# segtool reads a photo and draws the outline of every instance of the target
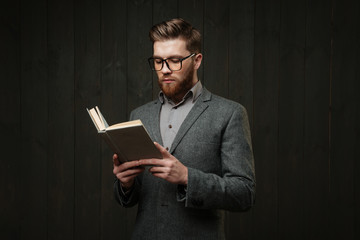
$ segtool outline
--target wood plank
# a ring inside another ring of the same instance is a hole
[[[328,229],[330,219],[332,214],[328,204],[329,200],[328,188],[329,184],[329,117],[330,81],[330,69],[329,65],[330,61],[331,20],[331,3],[325,0],[319,1],[312,1],[307,1],[306,28],[305,72],[304,131],[304,152],[303,165],[305,166],[303,179],[306,192],[303,198],[304,232],[303,239],[331,239]]]
[[[176,0],[153,0],[152,6],[153,24],[155,24],[172,19],[173,18],[177,18],[178,16],[178,1]]]
[[[48,100],[48,160],[48,166],[47,170],[51,177],[48,180],[48,202],[47,209],[48,213],[47,232],[48,239],[73,239],[74,235],[74,135],[75,131],[74,120],[74,27],[73,15],[74,17],[73,1],[69,0],[65,1],[51,1],[47,3],[48,15],[48,20],[47,24],[48,30],[47,38],[48,42],[48,89],[49,93]]]
[[[128,60],[128,93],[127,97],[128,107],[128,113],[135,108],[144,104],[152,100],[153,89],[152,72],[146,59],[152,55],[152,46],[148,37],[149,30],[152,26],[152,12],[150,11],[152,8],[152,1],[148,0],[145,0],[140,2],[136,1],[128,1],[127,7],[128,11],[128,17],[127,21],[128,25],[127,38],[128,47],[127,52]]]
[[[359,225],[357,213],[359,212],[357,198],[359,194],[358,182],[356,182],[358,172],[355,172],[359,157],[356,153],[359,143],[359,111],[359,96],[358,92],[359,86],[359,68],[360,64],[359,59],[359,18],[358,14],[360,8],[359,1],[333,1],[332,11],[333,37],[332,41],[331,80],[331,120],[330,131],[331,135],[330,148],[330,183],[329,187],[330,195],[330,208],[332,212],[330,223],[330,233],[333,238],[356,239],[355,234],[360,232],[354,228]]]
[[[256,203],[253,210],[254,211],[255,225],[253,235],[253,239],[279,239],[278,226],[278,174],[278,100],[279,59],[280,9],[280,1],[271,2],[267,1],[256,1],[255,16],[254,82],[253,139],[257,184]]]
[[[20,235],[19,231],[20,227],[19,223],[21,214],[18,210],[20,197],[21,193],[20,188],[19,170],[21,166],[21,157],[19,152],[21,148],[20,142],[21,138],[20,125],[21,127],[21,115],[20,60],[20,15],[19,13],[20,5],[18,1],[7,0],[3,2],[0,10],[1,22],[1,26],[0,34],[2,37],[2,42],[0,49],[1,54],[0,59],[1,84],[0,93],[0,107],[2,112],[0,120],[0,130],[1,134],[0,145],[1,156],[0,181],[0,239],[20,239]]]
[[[48,111],[48,91],[47,86],[48,82],[47,73],[47,19],[46,0],[32,2],[21,2],[20,10],[21,18],[21,107],[21,156],[19,160],[22,165],[19,172],[21,179],[21,202],[25,199],[26,204],[19,204],[21,218],[20,222],[21,226],[19,229],[21,238],[36,239],[47,239],[47,185],[48,175],[47,171],[48,161],[48,133],[47,129]]]
[[[204,71],[204,84],[208,89],[214,93],[224,97],[228,96],[228,80],[229,55],[228,36],[229,6],[228,1],[219,1],[212,0],[204,2],[204,31],[203,35],[204,39],[204,59],[203,63]]]
[[[305,67],[304,65],[306,37],[306,6],[305,2],[301,1],[294,2],[282,1],[281,6],[280,56],[279,75],[279,125],[278,154],[278,219],[279,238],[284,239],[291,236],[291,239],[304,239],[303,233],[304,221],[303,213],[304,209],[303,201],[306,190],[304,183],[305,167],[303,163],[304,123],[304,91]]]
[[[102,1],[101,12],[101,90],[102,94],[101,99],[101,110],[109,124],[113,124],[127,120],[127,35],[127,5],[126,0]],[[115,201],[113,187],[114,179],[112,159],[112,153],[106,144],[102,142],[101,167],[101,235],[102,239],[113,239],[117,238],[130,239],[135,219],[135,214],[136,208],[130,210],[131,214],[129,216],[129,210],[122,207]]]
[[[231,0],[229,4],[230,11],[229,20],[229,98],[242,104],[247,109],[250,123],[252,128],[253,100],[254,68],[254,18],[255,4],[253,0],[241,1]],[[225,222],[227,238],[230,239],[251,239],[253,232],[253,220],[254,222],[253,209],[244,213],[235,213],[227,212],[226,224]]]
[[[74,5],[74,20],[75,24],[74,29],[75,34],[74,38],[75,44],[75,97],[75,163],[74,167],[75,181],[75,197],[74,220],[75,224],[74,229],[74,239],[100,239],[100,223],[101,217],[100,213],[101,189],[101,141],[86,111],[86,107],[92,107],[99,104],[101,100],[100,59],[100,2],[95,0],[87,1],[76,1]]]
[[[248,111],[250,123],[252,123],[253,93],[254,63],[254,31],[255,3],[251,0],[242,1],[230,0],[229,33],[229,98],[242,104]]]

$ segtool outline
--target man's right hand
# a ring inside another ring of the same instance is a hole
[[[135,177],[137,176],[144,171],[144,167],[140,166],[139,165],[139,161],[136,160],[127,162],[120,164],[117,154],[113,154],[113,172],[119,180],[121,184],[121,187],[125,190],[129,189],[133,186]]]

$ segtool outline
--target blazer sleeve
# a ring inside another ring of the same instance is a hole
[[[178,190],[178,201],[185,201],[185,207],[204,209],[223,209],[231,211],[244,211],[250,208],[255,203],[255,172],[253,155],[251,141],[250,129],[247,114],[245,108],[240,105],[233,112],[223,132],[220,147],[221,175],[210,173],[206,173],[200,170],[192,168],[188,168],[188,184],[184,191]]]
[[[135,178],[135,182],[132,188],[130,189],[126,192],[122,189],[120,185],[120,181],[116,178],[114,184],[114,195],[116,200],[121,206],[126,207],[131,207],[137,204],[139,199],[139,182],[137,178]]]

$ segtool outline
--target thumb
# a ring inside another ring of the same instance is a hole
[[[113,157],[113,163],[115,166],[119,166],[120,164],[117,154],[114,154]]]

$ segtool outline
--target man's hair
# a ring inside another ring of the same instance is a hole
[[[152,27],[149,33],[150,40],[154,43],[156,41],[162,41],[180,38],[186,41],[186,48],[192,53],[201,53],[201,36],[200,32],[196,29],[188,22],[180,18],[177,18],[166,21],[157,24]]]

